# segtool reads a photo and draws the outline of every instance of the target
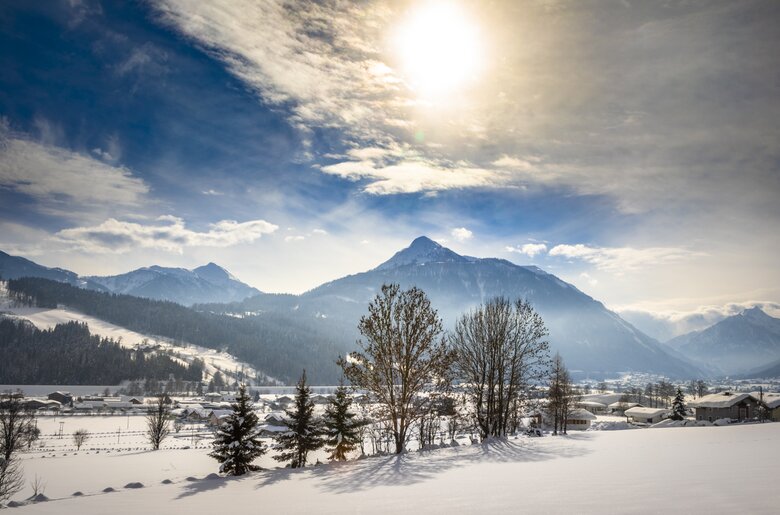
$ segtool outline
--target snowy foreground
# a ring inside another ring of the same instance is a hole
[[[76,513],[84,515],[158,513],[212,514],[221,512],[326,513],[565,513],[652,513],[660,511],[676,513],[777,513],[780,501],[778,457],[780,453],[780,423],[717,427],[697,427],[573,433],[567,437],[524,438],[395,456],[375,457],[341,464],[314,466],[302,470],[272,469],[235,479],[206,477],[218,468],[202,449],[147,451],[74,455],[25,459],[26,477],[37,474],[46,480],[49,501],[15,508],[10,513]],[[142,482],[143,488],[124,487],[130,482]],[[102,493],[109,486],[117,491]],[[71,497],[78,490],[85,495]]]

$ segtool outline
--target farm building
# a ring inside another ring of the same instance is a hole
[[[721,419],[727,419],[743,421],[755,418],[759,400],[749,393],[736,393],[726,391],[705,396],[691,403],[696,410],[696,419],[712,422]]]
[[[586,409],[575,409],[569,413],[566,421],[567,429],[570,430],[585,430],[589,428],[592,421],[596,420],[597,417],[592,413]]]

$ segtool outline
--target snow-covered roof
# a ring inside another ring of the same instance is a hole
[[[276,413],[269,413],[269,414],[265,416],[264,420],[268,423],[271,422],[280,422],[284,420],[285,418],[282,414]]]
[[[634,407],[638,406],[642,406],[638,403],[630,402],[622,402],[618,401],[618,402],[611,403],[608,407],[614,409],[621,409]]]
[[[595,420],[598,418],[594,414],[584,409],[575,409],[568,414],[567,420]]]
[[[580,406],[587,407],[602,408],[606,408],[607,406],[608,405],[599,402],[593,401],[589,401],[585,400],[587,401],[581,401],[577,403]]]
[[[752,394],[747,393],[721,392],[718,393],[707,395],[690,403],[693,407],[710,408],[726,408],[731,407],[749,398],[758,401]]]
[[[653,418],[657,416],[662,415],[669,412],[669,410],[664,408],[654,408],[638,407],[634,407],[625,411],[624,414],[629,417],[638,417]]]
[[[780,393],[770,392],[763,392],[763,397],[761,392],[751,392],[751,394],[756,400],[762,399],[764,404],[770,409],[774,409],[780,407]]]

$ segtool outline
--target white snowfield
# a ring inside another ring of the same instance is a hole
[[[269,513],[418,513],[422,514],[497,513],[675,513],[778,513],[780,499],[777,458],[780,454],[780,424],[770,423],[721,427],[672,428],[662,431],[638,430],[575,433],[565,437],[524,438],[360,460],[296,470],[280,469],[265,470],[239,478],[206,478],[217,470],[217,463],[206,456],[206,450],[171,450],[26,459],[24,464],[28,478],[37,473],[48,483],[49,501],[16,508],[18,513],[97,515],[155,513],[213,514],[226,512]],[[143,488],[124,487],[131,482],[142,482]],[[115,488],[117,492],[103,493],[105,487]],[[76,491],[84,492],[80,497],[69,496]]]
[[[87,324],[91,333],[106,338],[111,338],[120,342],[123,347],[132,348],[146,341],[150,344],[157,345],[166,350],[170,351],[183,362],[190,363],[196,357],[201,358],[204,362],[205,379],[207,380],[219,370],[230,377],[233,372],[243,370],[248,377],[254,377],[257,372],[251,365],[244,363],[227,353],[187,343],[174,344],[166,338],[142,334],[65,307],[54,309],[15,306],[7,302],[3,302],[3,291],[0,289],[0,313],[28,320],[39,329],[50,329],[57,325],[74,321]]]

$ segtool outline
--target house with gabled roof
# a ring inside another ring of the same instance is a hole
[[[750,393],[740,393],[725,391],[704,396],[697,400],[691,402],[690,405],[695,407],[697,420],[705,420],[711,422],[721,419],[726,419],[742,421],[755,418],[759,404],[759,400]]]

